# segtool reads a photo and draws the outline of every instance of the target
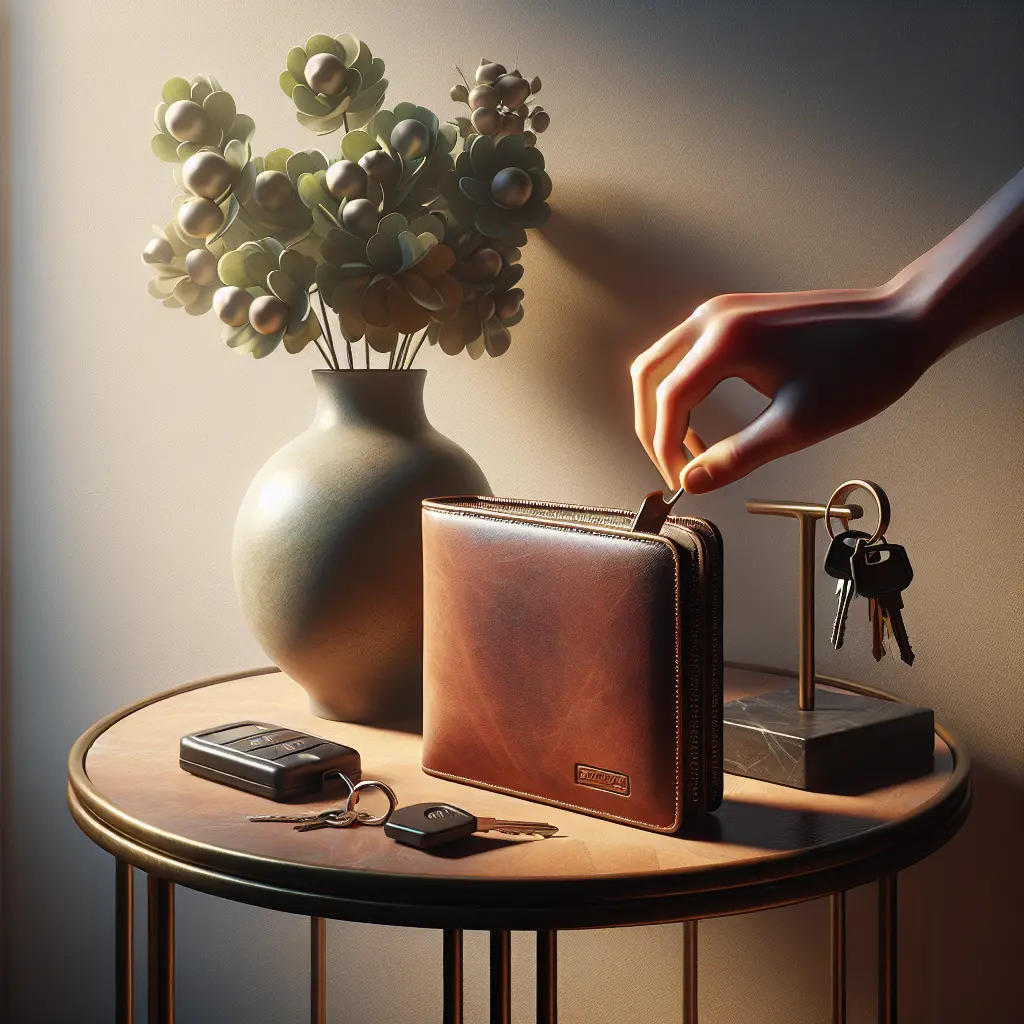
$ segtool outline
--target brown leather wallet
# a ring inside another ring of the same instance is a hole
[[[718,530],[706,520],[670,515],[658,534],[631,532],[634,513],[619,510],[486,497],[456,497],[423,502],[424,602],[425,615],[423,768],[429,774],[554,805],[659,832],[677,832],[686,817],[717,808],[722,800],[722,541]]]

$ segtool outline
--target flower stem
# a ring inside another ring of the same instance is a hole
[[[368,371],[370,368],[370,345],[367,339],[365,342],[365,367]]]
[[[340,370],[340,365],[334,345],[325,304],[322,295],[317,288],[317,293],[323,317],[322,325],[326,333],[327,343],[334,360],[334,369]]]
[[[423,331],[423,332],[412,347],[405,364],[405,369],[411,369],[418,353],[429,331],[429,327]]]
[[[344,132],[347,134],[349,130],[349,126],[348,121],[347,112],[343,112],[343,122]]]
[[[411,333],[405,335],[398,347],[395,356],[393,366],[394,369],[402,369],[405,355],[408,349],[409,344],[412,337]]]
[[[332,363],[319,341],[314,339],[314,343],[327,364],[329,369],[335,369],[336,367]]]

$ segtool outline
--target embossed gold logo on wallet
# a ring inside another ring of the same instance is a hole
[[[578,763],[575,766],[575,780],[576,784],[628,797],[630,789],[629,777],[625,774]]]

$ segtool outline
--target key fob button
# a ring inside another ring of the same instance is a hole
[[[227,744],[231,748],[243,751],[255,751],[278,744],[284,741],[298,739],[302,735],[292,730],[283,729],[264,733],[246,737]]]
[[[270,731],[278,731],[269,726],[257,723],[248,723],[212,733],[203,734],[203,739],[221,745],[228,745],[235,741],[247,738]]]
[[[308,764],[315,763],[321,760],[320,752],[320,748],[313,748],[308,750],[285,754],[274,759],[275,763],[287,768]]]
[[[260,758],[277,762],[278,759],[290,754],[295,754],[309,750],[320,745],[322,741],[318,737],[304,736],[297,736],[281,742],[252,750],[253,755]]]

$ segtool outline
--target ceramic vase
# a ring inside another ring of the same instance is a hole
[[[420,502],[430,496],[491,493],[483,473],[465,451],[430,425],[422,403],[426,370],[313,371],[317,407],[309,429],[275,453],[254,478],[242,502],[235,526],[233,549],[234,576],[243,613],[258,642],[274,663],[306,689],[314,715],[334,720],[370,723],[414,723],[421,714],[422,583]]]

